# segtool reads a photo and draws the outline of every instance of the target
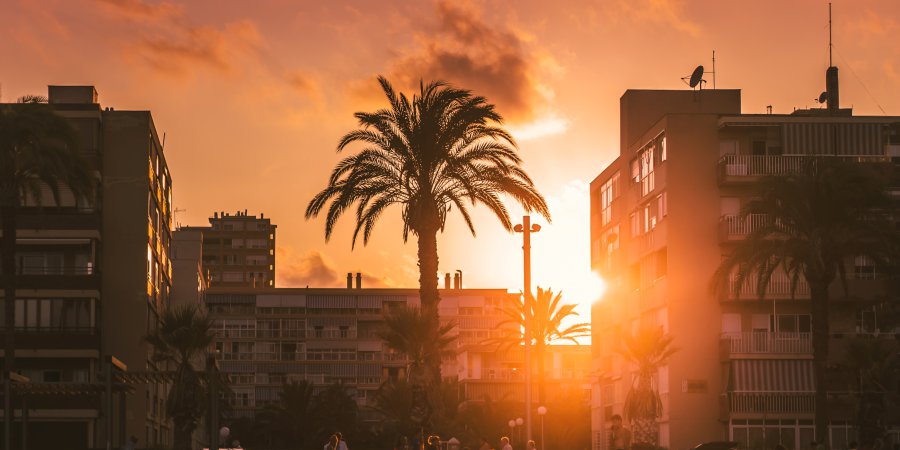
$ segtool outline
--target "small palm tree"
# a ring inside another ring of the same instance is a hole
[[[672,346],[673,337],[665,334],[661,328],[644,328],[636,335],[623,335],[621,345],[615,350],[634,366],[635,372],[631,386],[626,396],[623,409],[625,417],[632,423],[635,444],[649,444],[655,448],[658,443],[658,426],[657,419],[662,416],[663,407],[659,392],[657,376],[660,368],[667,365],[670,358],[678,349]]]
[[[19,104],[0,106],[0,212],[3,234],[0,250],[2,257],[0,264],[3,276],[5,327],[5,371],[13,371],[15,367],[14,349],[16,272],[15,261],[17,214],[25,199],[29,196],[40,205],[44,200],[41,195],[42,188],[49,189],[56,204],[60,204],[60,185],[68,187],[76,198],[89,197],[95,189],[89,166],[78,152],[76,134],[71,124],[46,104],[46,99],[38,96],[26,96],[19,99]]]
[[[175,366],[175,375],[167,400],[167,415],[172,418],[174,426],[174,437],[173,448],[177,450],[186,450],[191,448],[191,436],[204,412],[206,405],[206,391],[194,364],[203,361],[214,338],[212,320],[191,304],[168,309],[161,315],[158,327],[144,338],[155,350],[153,360],[158,363],[170,363]]]
[[[456,354],[452,348],[455,338],[450,332],[456,327],[456,323],[451,321],[437,327],[433,326],[431,319],[421,308],[404,306],[393,311],[385,316],[383,328],[379,332],[379,336],[389,348],[408,357],[407,380],[412,391],[411,420],[420,425],[427,425],[435,409],[439,408],[440,403],[438,389],[440,385],[433,380],[440,380],[440,366],[437,373],[432,373],[433,367],[427,362],[435,359],[440,361],[443,356]]]
[[[522,297],[518,298],[511,307],[504,308],[503,313],[509,318],[499,324],[506,334],[490,340],[505,349],[524,344],[523,330],[525,329],[526,313],[530,313],[531,333],[531,342],[533,346],[538,368],[538,401],[543,405],[546,401],[546,375],[545,370],[546,347],[556,342],[563,341],[569,341],[578,345],[578,338],[590,336],[590,323],[577,323],[566,326],[562,323],[573,317],[580,315],[575,311],[576,304],[562,304],[562,291],[555,294],[551,289],[545,290],[537,286],[537,293],[532,304],[531,312],[527,312]]]
[[[884,437],[886,424],[884,420],[890,407],[897,404],[900,395],[897,391],[898,382],[900,382],[900,358],[898,354],[900,346],[896,340],[888,338],[856,338],[848,341],[847,364],[855,373],[858,387],[857,424],[861,447],[871,448],[877,440]]]
[[[279,403],[275,405],[268,405],[258,414],[263,421],[272,424],[272,429],[269,435],[276,434],[282,446],[294,446],[300,448],[307,448],[305,439],[309,437],[309,427],[312,417],[312,408],[314,403],[313,388],[312,384],[305,380],[298,381],[283,384]]]
[[[898,234],[882,213],[891,206],[885,194],[885,178],[881,173],[860,164],[830,162],[823,158],[810,159],[800,173],[788,176],[764,178],[759,185],[759,199],[749,203],[740,214],[744,217],[754,214],[764,214],[765,222],[738,244],[719,266],[713,280],[715,291],[724,292],[731,276],[735,276],[734,290],[738,291],[755,276],[757,293],[763,299],[774,272],[781,271],[789,277],[794,290],[801,280],[806,281],[810,289],[815,387],[815,437],[818,442],[826,441],[828,421],[826,381],[829,333],[829,286],[839,279],[846,289],[846,261],[858,256],[868,256],[881,266],[889,266],[898,253]]]

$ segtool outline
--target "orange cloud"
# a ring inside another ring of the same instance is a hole
[[[339,273],[320,252],[312,250],[303,255],[296,255],[289,247],[277,248],[277,265],[276,282],[278,287],[302,287],[325,288],[337,288],[346,287],[346,272]],[[390,287],[385,279],[368,273],[362,273],[362,286],[366,288],[379,288]]]
[[[423,31],[416,35],[420,45],[412,54],[398,58],[392,63],[389,78],[399,87],[408,88],[417,87],[420,80],[443,80],[464,88],[473,90],[475,94],[487,96],[489,101],[496,104],[500,113],[515,121],[525,121],[534,118],[545,105],[548,93],[540,82],[542,67],[548,55],[542,54],[520,35],[509,28],[486,23],[479,12],[472,4],[439,0],[437,4],[437,26]],[[376,86],[373,82],[366,86]]]
[[[94,0],[106,7],[108,11],[129,19],[137,20],[158,19],[179,16],[184,12],[181,6],[167,1],[155,2],[157,3],[140,0]]]
[[[262,44],[262,39],[254,23],[247,21],[240,21],[227,24],[222,29],[206,26],[197,27],[191,26],[182,26],[170,32],[159,32],[154,36],[145,38],[132,47],[148,65],[160,72],[177,75],[184,75],[197,66],[224,72],[230,71],[237,63],[241,56],[256,53]]]

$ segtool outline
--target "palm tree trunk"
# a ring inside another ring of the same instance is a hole
[[[2,214],[2,225],[3,235],[0,244],[2,251],[2,263],[4,298],[4,324],[5,328],[4,339],[4,369],[7,373],[15,369],[14,339],[15,329],[15,300],[16,284],[15,261],[16,233],[16,213],[15,200],[12,194],[6,194],[2,200],[2,207],[0,207],[0,214]]]
[[[437,320],[437,310],[440,299],[438,289],[438,281],[437,279],[438,267],[437,236],[437,227],[427,227],[418,237],[418,258],[419,268],[420,298],[423,311],[428,313],[433,314],[433,320]]]
[[[829,345],[828,303],[829,299],[827,281],[817,283],[809,283],[811,292],[811,315],[813,335],[813,355],[815,386],[815,412],[814,417],[816,442],[826,442],[828,434],[828,405],[826,381],[827,377],[828,343]]]
[[[420,276],[420,298],[423,316],[428,318],[432,322],[431,326],[436,328],[440,326],[440,321],[438,313],[438,306],[440,301],[437,276],[438,268],[437,233],[439,227],[435,224],[428,224],[418,231],[418,256]],[[431,354],[425,360],[423,370],[426,376],[425,387],[429,401],[427,406],[432,414],[438,412],[440,402],[432,401],[438,398],[436,390],[439,389],[441,378],[441,358],[439,354]]]

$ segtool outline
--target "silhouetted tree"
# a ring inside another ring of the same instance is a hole
[[[194,366],[196,362],[203,361],[214,338],[211,319],[192,305],[167,308],[160,317],[159,326],[144,338],[155,350],[153,357],[154,362],[172,363],[175,367],[175,376],[166,403],[167,415],[172,418],[174,429],[173,449],[186,450],[192,447],[191,436],[206,408],[207,390],[201,381],[201,377]]]
[[[504,314],[510,318],[499,325],[505,331],[503,336],[490,340],[499,344],[501,348],[508,349],[515,346],[524,344],[523,332],[526,321],[526,313],[531,315],[531,342],[533,346],[538,368],[538,402],[543,405],[546,401],[546,347],[554,342],[569,341],[575,344],[579,344],[577,338],[590,336],[590,323],[577,323],[566,326],[562,323],[570,318],[580,315],[575,311],[576,304],[562,304],[562,292],[554,294],[552,290],[538,287],[530,312],[527,312],[522,297],[518,298],[512,306],[504,309]]]
[[[623,409],[625,416],[632,424],[635,444],[649,444],[655,448],[658,443],[658,426],[657,419],[662,416],[663,407],[658,388],[658,373],[660,368],[667,365],[669,359],[678,349],[672,346],[673,337],[663,333],[662,328],[644,328],[635,335],[626,334],[622,336],[621,345],[615,350],[634,366],[635,375],[624,402]]]
[[[341,383],[333,383],[316,395],[313,404],[313,422],[316,428],[315,439],[313,446],[324,444],[329,436],[337,431],[341,431],[351,448],[354,438],[353,434],[358,428],[358,406],[351,392],[351,388]]]
[[[76,200],[90,197],[94,190],[94,181],[87,163],[78,151],[75,131],[69,122],[58,114],[47,104],[45,98],[38,96],[26,96],[19,99],[20,104],[0,106],[0,213],[3,235],[0,244],[0,266],[3,276],[5,327],[5,352],[4,363],[6,371],[15,371],[15,337],[16,245],[17,213],[26,198],[30,197],[39,205],[47,200],[41,197],[43,189],[49,190],[56,205],[60,204],[60,187],[65,186],[72,192]]]
[[[325,236],[329,239],[340,216],[357,203],[353,241],[354,247],[360,232],[366,245],[378,220],[391,205],[401,206],[403,225],[402,237],[405,243],[411,233],[417,237],[421,305],[434,325],[438,326],[437,306],[440,300],[437,285],[438,262],[437,233],[443,231],[448,213],[455,206],[474,236],[475,230],[468,206],[483,203],[496,215],[505,229],[511,230],[512,223],[501,196],[506,194],[524,207],[526,211],[535,211],[549,220],[549,212],[545,201],[523,169],[512,136],[499,126],[503,118],[484,97],[474,96],[470,91],[453,88],[441,82],[420,83],[419,93],[410,99],[404,94],[398,94],[384,76],[378,78],[390,106],[372,113],[359,112],[355,114],[361,128],[347,133],[338,143],[338,152],[355,143],[363,144],[362,150],[338,162],[329,179],[327,187],[313,197],[306,210],[306,218],[318,216],[327,206]],[[439,377],[440,359],[427,360],[432,376]]]
[[[900,347],[895,339],[885,338],[856,338],[848,341],[847,364],[855,376],[857,392],[857,424],[861,448],[872,448],[877,440],[884,438],[888,417],[887,412],[891,406],[897,406],[900,395],[898,391],[900,380]]]
[[[790,280],[794,291],[802,278],[810,288],[815,386],[815,437],[818,442],[826,442],[828,422],[826,370],[829,335],[829,286],[839,279],[846,289],[846,261],[858,256],[867,256],[883,266],[898,254],[897,233],[883,214],[890,204],[885,194],[885,179],[882,173],[860,164],[832,162],[824,158],[812,158],[798,174],[767,177],[759,183],[759,198],[749,203],[741,212],[742,219],[752,214],[764,214],[765,221],[734,248],[721,264],[714,277],[715,290],[724,292],[731,276],[735,276],[734,290],[738,291],[755,276],[757,292],[761,298],[765,296],[771,278],[776,271],[782,271]]]
[[[303,380],[283,384],[279,403],[272,405],[268,405],[257,413],[258,420],[266,425],[276,444],[282,447],[291,447],[306,448],[313,443],[306,441],[309,436],[313,405],[315,401],[313,394],[313,386],[307,381]]]
[[[389,348],[408,357],[407,378],[411,392],[411,407],[409,419],[421,426],[428,426],[433,411],[439,408],[441,402],[439,389],[440,377],[440,365],[437,369],[439,373],[433,373],[434,368],[427,362],[432,360],[440,361],[442,356],[455,354],[450,345],[455,341],[455,336],[449,334],[457,324],[452,321],[435,327],[428,313],[419,308],[403,306],[392,311],[385,316],[383,326],[379,331],[379,336]]]

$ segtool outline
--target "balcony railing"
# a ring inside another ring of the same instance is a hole
[[[770,278],[765,293],[765,298],[807,298],[810,294],[810,289],[805,279],[801,277],[797,280],[796,286],[792,286],[793,282],[786,274],[775,272]],[[729,279],[727,297],[731,299],[755,299],[759,298],[759,293],[757,287],[758,281],[758,276],[754,275],[747,277],[739,287],[736,275],[732,275]]]
[[[322,329],[318,330],[314,329],[308,329],[306,332],[306,338],[311,339],[332,339],[349,338],[353,339],[357,338],[357,330],[355,329],[336,330],[332,329]]]
[[[723,231],[725,239],[738,239],[746,237],[754,231],[766,225],[768,221],[768,214],[750,214],[744,217],[737,215],[725,215],[721,217],[720,221]]]
[[[798,354],[812,354],[812,344],[811,333],[805,332],[741,332],[739,333],[727,333],[722,336],[727,343],[731,353],[775,353]]]
[[[79,266],[32,266],[26,265],[17,267],[17,274],[22,275],[64,275],[68,276],[91,275],[95,273],[93,265]]]
[[[890,161],[888,157],[876,155],[865,156],[849,155],[828,156],[824,155],[796,155],[788,156],[766,155],[737,155],[731,154],[722,156],[719,161],[720,175],[726,177],[754,177],[774,175],[784,175],[800,173],[810,161],[814,162],[818,159],[838,160],[843,162],[872,163]]]
[[[754,392],[748,393],[729,393],[730,412],[735,413],[813,413],[815,409],[814,393],[796,392]]]

